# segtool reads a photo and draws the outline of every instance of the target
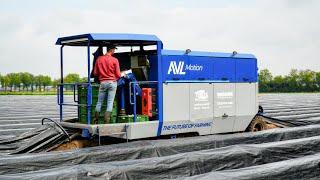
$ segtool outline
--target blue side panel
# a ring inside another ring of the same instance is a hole
[[[186,70],[189,74],[189,79],[192,80],[201,80],[199,81],[208,80],[213,80],[213,75],[214,71],[213,66],[214,61],[212,61],[212,58],[208,57],[190,56],[189,57],[189,65],[187,65]]]
[[[157,83],[158,89],[158,96],[157,100],[158,116],[159,123],[158,125],[157,136],[160,136],[162,131],[163,123],[163,85],[162,76],[163,78],[162,69],[162,65],[163,67],[161,60],[162,62],[161,50],[163,49],[163,45],[161,42],[157,42],[157,61],[158,67],[157,65],[158,71],[158,85]]]
[[[236,62],[236,81],[239,82],[257,82],[257,70],[258,72],[257,65],[257,60],[255,59],[238,59]]]
[[[230,57],[226,58],[214,57],[197,56],[181,55],[163,55],[161,65],[162,63],[162,80],[168,82],[174,81],[175,82],[182,82],[207,81],[240,83],[243,82],[257,82],[257,60],[254,58],[236,58]]]
[[[213,76],[214,80],[219,80],[226,81],[235,82],[236,77],[235,73],[236,67],[235,69],[236,63],[236,59],[232,58],[212,58],[214,62],[213,68],[214,74]]]
[[[163,81],[170,80],[177,80],[175,81],[182,80],[189,80],[189,74],[187,70],[186,71],[185,66],[189,64],[189,59],[187,55],[170,55],[166,56],[162,56],[162,73]]]

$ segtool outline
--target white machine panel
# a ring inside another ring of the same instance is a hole
[[[230,116],[228,117],[214,117],[214,120],[212,125],[211,134],[223,133],[232,132],[233,132],[233,128],[236,117],[234,116]]]
[[[233,83],[216,83],[213,85],[214,93],[214,118],[212,130],[212,133],[219,133],[232,132],[234,124],[236,111],[235,110],[235,84]]]
[[[163,117],[164,121],[177,121],[188,120],[190,119],[189,112],[189,86],[191,86],[187,83],[169,83],[163,85],[163,105],[164,103],[163,110]]]
[[[153,137],[157,136],[158,124],[160,123],[157,121],[147,121],[149,122],[144,122],[128,123],[128,139],[136,139],[149,137]]]
[[[256,88],[257,84],[255,83],[237,83],[236,86],[236,115],[239,116],[256,114],[257,112],[257,108],[256,104],[257,98]]]
[[[244,131],[258,111],[257,98],[257,88],[258,84],[256,83],[237,83],[236,86],[236,116],[237,116],[234,127],[234,131]]]
[[[218,83],[214,84],[214,117],[230,116],[234,116],[235,114],[235,84],[233,83]]]

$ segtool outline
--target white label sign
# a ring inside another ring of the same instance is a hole
[[[218,108],[222,109],[225,108],[231,108],[233,107],[233,103],[232,99],[234,95],[233,92],[217,92],[217,97],[218,101],[216,101],[216,102],[218,106]]]
[[[204,90],[198,90],[194,92],[195,101],[194,106],[194,110],[201,110],[210,109],[210,105],[208,92]]]

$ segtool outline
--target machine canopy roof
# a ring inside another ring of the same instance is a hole
[[[139,34],[130,34],[108,33],[89,33],[91,34],[86,34],[78,35],[63,37],[58,38],[56,45],[78,46],[86,46],[88,45],[88,41],[90,41],[90,46],[98,46],[103,45],[114,44],[118,46],[130,46],[151,45],[156,45],[157,43],[162,41],[155,35]]]

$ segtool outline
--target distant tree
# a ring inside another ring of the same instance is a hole
[[[9,86],[10,80],[8,76],[6,75],[7,76],[2,76],[2,84],[5,91],[7,91],[7,87]]]
[[[10,73],[8,74],[7,75],[9,82],[9,84],[8,84],[11,89],[11,91],[13,91],[13,87],[15,91],[18,86],[20,92],[21,82],[21,81],[19,73]]]
[[[31,90],[33,93],[34,89],[35,83],[36,80],[34,75],[32,75],[31,83],[30,87],[31,85]]]
[[[3,89],[3,77],[0,73],[0,85]]]
[[[300,71],[299,74],[300,79],[302,86],[302,91],[307,92],[313,92],[317,89],[316,84],[316,73],[314,71],[308,70],[302,70],[304,71]]]
[[[275,76],[272,82],[272,91],[277,92],[285,92],[285,88],[284,88],[286,84],[285,83],[285,78],[283,78],[283,77],[279,75],[280,76]]]
[[[43,77],[42,82],[43,88],[46,89],[46,87],[52,85],[52,82],[51,77],[47,76],[43,76],[42,79]]]
[[[75,73],[71,73],[64,77],[64,83],[79,83],[81,80],[80,75]],[[70,85],[67,85],[63,87],[67,88],[65,89],[71,90],[74,88]]]
[[[264,83],[269,82],[271,82],[273,78],[273,77],[271,73],[268,69],[262,69],[259,74],[259,78],[260,82]]]
[[[34,78],[34,83],[37,90],[38,88],[38,91],[41,91],[41,89],[43,78],[45,76],[41,75],[36,76]]]
[[[0,84],[2,89],[6,89],[5,85],[6,86],[5,80],[6,78],[7,77],[0,74]]]
[[[78,75],[80,74],[70,73],[72,74],[68,74],[64,79],[64,83],[74,83],[82,81],[81,80],[80,76]]]
[[[14,80],[13,75],[14,77],[13,73],[10,73],[6,75],[8,82],[8,86],[10,89],[10,91],[13,91],[14,83],[13,78]]]
[[[288,88],[288,92],[294,92],[299,90],[300,89],[299,84],[299,71],[296,69],[292,69],[289,74],[290,75],[286,76],[286,78],[288,85],[287,90]]]
[[[14,77],[13,75],[14,79],[13,79],[15,87],[19,88],[18,89],[18,91],[20,91],[22,82],[21,81],[20,73],[14,73]]]
[[[31,85],[31,89],[32,88],[34,76],[30,73],[26,72],[22,72],[24,73],[19,73],[20,75],[21,81],[23,85],[23,89],[24,91],[26,87],[27,91],[28,91],[28,89]]]
[[[89,80],[88,79],[87,77],[82,77],[80,81],[80,82],[85,83]]]
[[[271,73],[268,69],[262,69],[259,74],[259,88],[260,92],[269,92],[271,89],[271,83],[273,79],[273,77]]]
[[[60,85],[60,79],[54,79],[52,82],[52,85],[55,89],[58,85],[59,83]]]
[[[317,72],[316,75],[316,79],[317,91],[319,91],[320,93],[320,72]]]

